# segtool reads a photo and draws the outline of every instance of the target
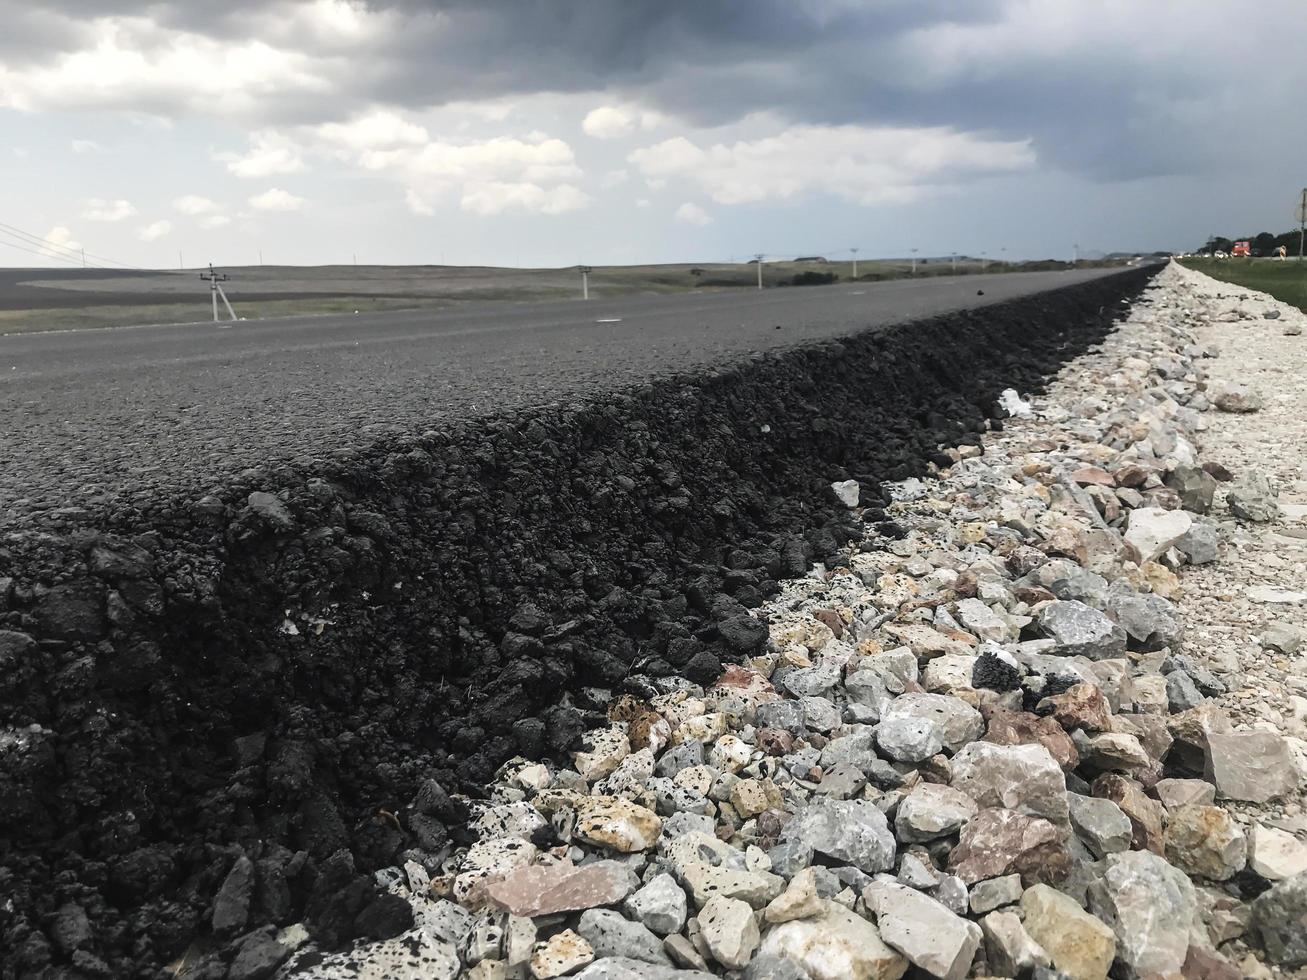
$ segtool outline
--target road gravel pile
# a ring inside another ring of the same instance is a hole
[[[376,872],[377,883],[412,912],[413,925],[394,938],[328,954],[295,930],[247,938],[284,977],[665,978],[1032,977],[1271,978],[1307,976],[1307,740],[1300,709],[1304,661],[1299,556],[1266,561],[1304,539],[1285,526],[1307,512],[1276,492],[1300,456],[1273,465],[1269,451],[1303,436],[1304,387],[1276,389],[1281,419],[1251,408],[1250,366],[1274,351],[1280,363],[1304,356],[1289,323],[1224,316],[1230,299],[1209,280],[1170,267],[1100,349],[1071,363],[1044,397],[1002,399],[1017,414],[1001,430],[951,448],[930,477],[896,481],[883,519],[749,614],[767,628],[766,646],[703,685],[679,676],[569,692],[560,703],[602,720],[562,759],[506,761],[478,799],[450,797],[432,783],[425,799],[467,806],[469,840]],[[859,480],[836,480],[825,492],[858,515],[866,504]],[[1216,341],[1244,352],[1220,359]]]
[[[622,693],[646,702],[663,684],[713,686],[725,667],[765,655],[771,629],[755,611],[818,561],[832,569],[869,528],[900,533],[877,487],[951,464],[939,445],[979,446],[983,429],[1002,425],[995,403],[1006,386],[1033,387],[1109,333],[1121,307],[1150,277],[1145,269],[970,312],[885,328],[598,397],[436,431],[412,432],[306,464],[273,462],[241,472],[210,491],[152,498],[131,507],[46,515],[0,537],[0,952],[4,977],[153,976],[180,956],[187,976],[267,977],[298,937],[313,939],[301,966],[361,940],[388,942],[393,963],[416,944],[412,904],[392,892],[383,870],[412,864],[439,878],[452,858],[464,875],[483,863],[491,879],[511,861],[534,867],[555,836],[517,845],[509,832],[484,834],[471,803],[511,758],[567,760]],[[541,962],[572,964],[595,934],[578,922],[558,931]],[[576,822],[603,834],[614,813],[599,804]],[[829,488],[854,481],[860,505],[852,511]],[[724,905],[711,920],[742,925],[739,905]]]

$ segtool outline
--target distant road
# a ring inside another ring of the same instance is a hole
[[[203,491],[234,471],[269,461],[325,456],[339,448],[362,445],[385,433],[415,431],[511,408],[579,397],[748,354],[1001,301],[1111,274],[1117,270],[1081,270],[884,281],[833,286],[646,296],[523,304],[483,303],[448,312],[419,311],[0,336],[0,514],[74,506],[157,487]]]

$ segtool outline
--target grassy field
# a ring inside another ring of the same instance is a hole
[[[258,266],[222,269],[232,277],[224,286],[238,316],[248,318],[415,309],[445,309],[476,301],[519,302],[571,298],[580,296],[580,276],[575,268],[550,269],[426,266],[351,266],[295,267]],[[0,334],[148,324],[197,322],[211,318],[209,292],[196,270],[106,274],[87,271],[5,270],[0,279]],[[591,297],[757,287],[758,269],[753,263],[595,267],[589,278]],[[833,274],[841,283],[854,280],[852,262],[768,262],[763,265],[763,283],[767,288],[788,287],[800,273]],[[917,262],[916,277],[1036,270],[1060,263],[1005,263],[965,258]],[[909,261],[866,260],[858,262],[857,281],[896,279],[915,275]]]
[[[1307,263],[1291,259],[1285,261],[1247,258],[1218,260],[1189,258],[1182,261],[1185,266],[1224,281],[1270,294],[1277,299],[1307,311]]]

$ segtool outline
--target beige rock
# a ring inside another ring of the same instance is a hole
[[[822,914],[826,905],[818,894],[816,886],[816,874],[814,869],[810,867],[801,870],[793,877],[785,891],[770,902],[764,910],[764,918],[768,923],[777,924],[798,919],[809,918]]]
[[[1056,968],[1066,973],[1074,980],[1105,980],[1115,956],[1116,940],[1112,930],[1100,920],[1086,912],[1070,897],[1046,885],[1038,884],[1027,890],[1021,900],[1026,931],[1048,954]]]
[[[952,760],[952,786],[972,798],[979,806],[1003,808],[1047,819],[1059,825],[1066,825],[1068,821],[1065,777],[1060,767],[1046,748],[1041,745],[1001,746],[986,742],[975,742],[961,749]]]
[[[530,969],[533,976],[539,980],[545,980],[566,975],[594,961],[595,955],[591,946],[573,930],[568,929],[537,945],[530,961]]]
[[[662,821],[652,810],[622,799],[607,797],[586,797],[577,801],[574,835],[587,842],[601,845],[622,853],[631,853],[653,847],[661,833]]]
[[[1258,874],[1270,881],[1279,881],[1307,872],[1307,844],[1287,832],[1258,823],[1254,825],[1248,839],[1248,865]]]
[[[761,954],[790,958],[805,970],[812,980],[899,980],[909,967],[906,958],[886,945],[874,925],[838,903],[826,901],[824,913],[815,917],[783,923],[769,930],[759,950]]]
[[[742,779],[732,787],[730,794],[730,802],[740,817],[747,820],[769,809],[779,808],[783,802],[782,794],[770,779]]]
[[[1165,853],[1168,861],[1190,874],[1217,880],[1226,880],[1244,868],[1247,857],[1247,839],[1239,826],[1225,810],[1217,806],[1189,805],[1172,812],[1165,834]]]
[[[1257,732],[1224,734],[1209,730],[1207,737],[1207,763],[1205,777],[1215,785],[1220,797],[1261,803],[1292,793],[1297,789],[1299,781],[1292,754],[1286,739],[1271,732]]]
[[[994,911],[985,916],[980,923],[984,934],[988,965],[996,977],[1015,977],[1028,974],[1038,967],[1048,967],[1052,963],[1046,951],[1030,937],[1018,916],[1012,912]]]
[[[710,899],[699,914],[698,921],[704,939],[714,959],[729,969],[743,969],[757,950],[761,938],[751,907],[744,902],[719,895]]]
[[[632,749],[626,731],[617,727],[589,732],[584,738],[586,750],[575,753],[573,757],[575,768],[586,780],[592,782],[612,773]]]

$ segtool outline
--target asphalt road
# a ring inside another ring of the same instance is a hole
[[[488,303],[449,312],[421,311],[0,336],[0,527],[57,507],[85,507],[160,490],[206,491],[234,471],[274,461],[320,457],[391,432],[412,432],[509,409],[588,395],[748,354],[1009,299],[1109,274],[1102,270],[920,279],[748,292],[733,291],[525,304]]]

